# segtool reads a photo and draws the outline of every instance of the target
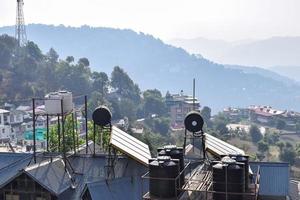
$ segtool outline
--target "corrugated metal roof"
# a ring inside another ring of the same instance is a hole
[[[141,177],[127,177],[123,178],[120,178],[111,180],[95,182],[91,183],[87,183],[86,189],[90,194],[93,200],[100,200],[98,199],[105,200],[119,199],[126,200],[140,200],[142,195],[141,193],[142,191],[142,182]]]
[[[50,192],[57,196],[66,190],[71,186],[71,177],[69,173],[65,171],[65,166],[63,162],[62,158],[58,158],[52,161],[45,161],[32,165],[28,166],[30,167],[25,168],[24,172],[32,178],[42,186]]]
[[[145,165],[148,165],[148,161],[151,157],[149,146],[118,128],[114,126],[113,125],[111,135],[110,144],[115,148],[132,158]]]
[[[205,140],[206,150],[215,155],[215,156],[226,155],[245,155],[245,152],[242,150],[232,145],[217,138],[209,134],[205,133]]]
[[[18,176],[20,174],[20,170],[21,170],[28,165],[28,164],[32,158],[32,155],[30,154],[16,153],[0,153],[0,167],[1,165],[0,172],[0,188],[4,186],[11,180]]]
[[[274,196],[287,196],[289,192],[289,164],[287,163],[265,162],[250,162],[250,166],[254,173],[256,173],[258,169],[258,165],[260,168],[260,180],[259,195]]]
[[[106,155],[100,155],[95,157],[80,155],[72,156],[68,158],[75,172],[79,174],[74,177],[75,181],[75,190],[70,188],[59,196],[59,199],[72,199],[77,200],[81,199],[80,196],[87,182],[97,182],[105,180],[107,167],[106,166]],[[143,165],[133,160],[123,156],[123,157],[119,156],[114,169],[115,178],[126,177],[141,177],[148,170]]]
[[[65,199],[79,200],[84,187],[87,182],[96,182],[105,180],[107,167],[107,155],[98,155],[94,156],[90,155],[70,155],[68,159],[75,173],[68,166],[68,172],[64,172],[64,164],[61,157],[52,152],[51,155],[56,156],[51,163],[49,160],[49,153],[45,154],[38,154],[37,160],[37,164],[34,164],[32,158],[32,154],[2,153],[0,153],[0,166],[3,166],[0,170],[0,188],[4,186],[22,173],[25,173],[47,190],[58,197],[58,199],[67,200]],[[118,155],[114,169],[115,178],[128,177],[136,177],[140,178],[147,170],[147,167],[132,159],[130,159],[126,156],[122,156]]]
[[[26,158],[32,157],[32,155],[30,154],[23,153],[19,153],[15,154],[17,153],[5,152],[0,152],[0,172],[1,170],[1,169],[6,167],[7,166],[11,165],[11,164],[23,159]]]
[[[9,113],[10,111],[2,109],[0,109],[0,114]]]

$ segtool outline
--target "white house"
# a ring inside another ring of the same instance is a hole
[[[2,109],[0,109],[0,141],[7,141],[8,139],[13,140],[15,139],[15,135],[12,130],[10,123],[10,111]]]

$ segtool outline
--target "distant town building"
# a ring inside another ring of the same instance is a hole
[[[241,120],[242,119],[248,119],[249,117],[249,109],[245,108],[236,108],[228,107],[224,109],[223,112],[225,115],[226,116],[232,121],[237,121],[237,122]]]
[[[187,113],[193,110],[199,110],[200,108],[200,104],[197,98],[194,99],[193,97],[188,95],[184,95],[184,94],[182,90],[180,94],[169,94],[169,92],[166,96],[166,100],[165,102],[169,112],[171,119],[171,126],[174,128],[183,128],[184,126],[183,122],[185,117]]]
[[[10,111],[2,109],[0,109],[0,142],[8,141],[16,139],[15,138],[15,136],[12,130],[10,123]]]
[[[300,123],[300,113],[298,112],[291,111],[285,110],[281,110],[275,109],[270,106],[250,106],[249,109],[250,115],[250,119],[251,121],[271,126],[275,126],[278,120],[282,120],[283,121],[285,125],[285,129],[295,130],[296,128],[297,123]]]

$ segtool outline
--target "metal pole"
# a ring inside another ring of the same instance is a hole
[[[184,154],[183,155],[187,154],[186,153],[186,139],[187,135],[187,131],[185,128],[185,134],[183,148]]]
[[[63,155],[65,166],[65,172],[66,170],[66,154],[65,141],[64,126],[65,126],[64,121],[65,121],[64,118],[63,102],[63,99],[61,99],[61,107],[62,123],[62,134],[63,150]]]
[[[205,136],[206,135],[202,134],[202,148],[204,161],[206,158],[206,153],[205,140]]]
[[[96,125],[93,121],[93,144],[94,142],[93,147],[93,154],[95,157],[95,151],[96,139],[96,135],[95,137],[96,133]]]
[[[73,148],[75,155],[76,153],[76,145],[75,136],[75,132],[74,117],[74,111],[72,114],[72,127],[73,141]]]
[[[58,127],[57,125],[58,132],[57,130],[58,136],[58,151],[59,153],[61,148],[59,147],[61,146],[60,143],[61,142],[60,139],[60,117],[58,113],[57,117],[58,121]]]
[[[78,149],[79,147],[79,137],[78,128],[77,119],[77,115],[76,110],[74,114],[75,116],[75,127],[76,139],[76,143]]]
[[[226,200],[228,200],[228,188],[226,187],[228,187],[227,183],[228,179],[227,181],[228,177],[227,178],[228,172],[228,170],[227,172],[228,168],[228,165],[226,165],[225,169],[226,167],[225,172],[225,186],[226,196]]]
[[[85,94],[85,125],[86,139],[85,137],[86,141],[86,154],[88,154],[88,123],[87,119],[88,121],[87,116],[87,97]]]
[[[193,110],[195,110],[195,77],[193,80]]]
[[[34,163],[36,163],[36,128],[35,123],[36,125],[36,120],[35,116],[36,118],[35,109],[35,100],[33,97],[32,101],[33,117],[33,147],[34,159]]]
[[[105,130],[104,126],[103,128],[102,126],[100,129],[100,147],[102,152],[104,148],[103,145],[103,133]]]
[[[47,151],[48,153],[49,151],[49,116],[47,113],[46,117],[47,123],[46,124],[47,128],[46,137]]]

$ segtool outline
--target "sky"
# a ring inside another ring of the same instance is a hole
[[[176,38],[191,38],[202,37],[210,39],[220,39],[230,41],[249,39],[261,39],[276,36],[300,36],[300,0],[24,0],[25,23],[38,23],[58,25],[74,26],[89,25],[95,27],[107,27],[132,29],[136,31],[151,34],[164,40],[168,40]],[[16,0],[0,0],[0,26],[13,25],[15,22],[16,4]]]

